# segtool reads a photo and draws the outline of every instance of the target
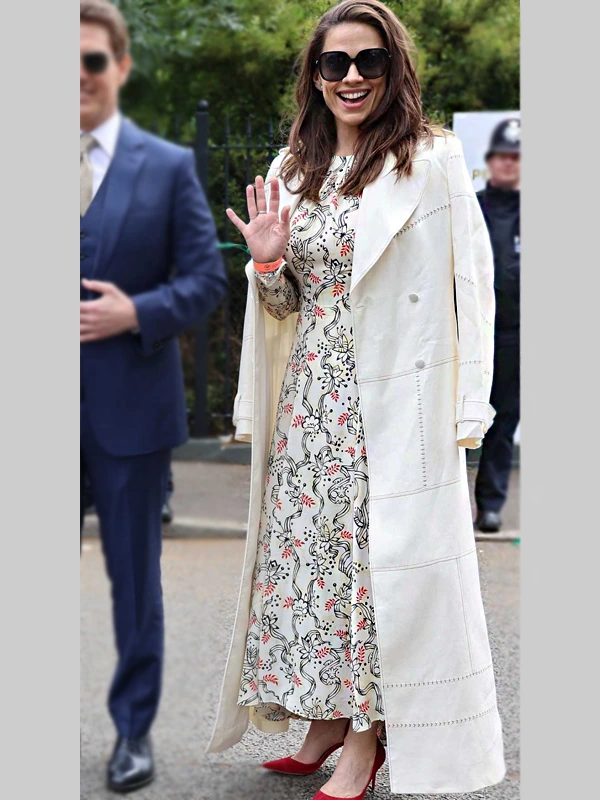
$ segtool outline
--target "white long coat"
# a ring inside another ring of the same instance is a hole
[[[358,213],[350,293],[358,384],[369,468],[369,555],[381,667],[392,793],[468,793],[499,782],[505,773],[501,724],[497,708],[494,675],[482,602],[463,447],[476,447],[496,414],[489,404],[493,362],[493,260],[488,234],[464,160],[460,140],[448,133],[436,137],[433,148],[421,147],[414,158],[412,175],[397,182],[391,157],[381,175],[365,188]],[[278,398],[296,326],[296,312],[281,322],[268,314],[260,304],[251,261],[246,268],[249,284],[238,393],[234,411],[236,438],[252,442],[251,492],[246,551],[237,614],[216,724],[208,752],[222,751],[242,739],[250,717],[262,730],[281,731],[288,723],[267,723],[247,708],[236,706],[246,640],[262,496]],[[288,193],[280,180],[281,205],[297,206],[299,196]],[[276,175],[286,150],[274,160],[268,178]]]

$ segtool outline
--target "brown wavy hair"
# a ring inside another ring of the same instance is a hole
[[[423,114],[419,84],[413,60],[416,49],[409,33],[394,13],[378,0],[344,0],[323,14],[300,60],[300,69],[295,95],[298,111],[291,128],[289,140],[290,152],[282,164],[281,176],[288,191],[292,181],[300,181],[295,192],[315,202],[319,200],[319,193],[336,148],[337,140],[335,119],[313,81],[315,63],[322,51],[327,33],[341,23],[361,23],[376,28],[391,56],[385,93],[379,105],[360,127],[354,155],[354,165],[339,192],[347,195],[358,194],[382,172],[388,151],[396,157],[395,170],[399,177],[410,174],[413,155],[423,138],[430,147],[433,141],[433,132],[429,121]]]

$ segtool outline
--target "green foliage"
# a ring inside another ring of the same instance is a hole
[[[181,137],[192,139],[195,106],[200,99],[208,100],[211,110],[211,131],[222,136],[225,114],[230,116],[233,129],[242,130],[249,112],[264,120],[270,116],[278,120],[290,109],[295,63],[318,17],[333,4],[327,0],[145,0],[118,0],[130,24],[135,69],[125,93],[124,106],[142,124],[174,137],[174,118],[178,114]],[[389,0],[388,4],[408,28],[417,45],[425,111],[435,119],[450,121],[454,111],[506,109],[519,106],[519,0]]]
[[[519,3],[515,0],[419,0],[419,2],[392,2],[388,3],[411,32],[418,50],[418,61],[424,107],[429,116],[451,123],[453,113],[459,111],[502,110],[519,107]]]

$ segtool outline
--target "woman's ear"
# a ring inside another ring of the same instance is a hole
[[[321,79],[320,74],[318,70],[316,70],[313,76],[313,82],[318,91],[323,91],[323,85]]]

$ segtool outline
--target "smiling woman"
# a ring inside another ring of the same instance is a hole
[[[259,175],[247,191],[248,225],[228,208],[228,216],[245,237],[252,259],[245,269],[249,282],[238,393],[233,411],[237,438],[252,441],[252,476],[247,548],[237,615],[211,751],[223,750],[240,740],[250,720],[266,733],[284,730],[290,718],[311,721],[305,740],[297,754],[264,764],[268,770],[296,774],[314,773],[335,749],[343,748],[334,773],[314,800],[361,799],[387,757],[393,793],[468,793],[500,781],[504,774],[502,735],[475,555],[464,449],[478,447],[495,414],[489,403],[493,346],[493,266],[489,239],[458,140],[447,131],[433,131],[423,114],[410,39],[399,19],[379,0],[345,0],[323,15],[306,49],[296,92],[298,110],[288,145],[272,163],[266,182]]]
[[[415,49],[408,31],[390,11],[373,12],[378,3],[340,3],[324,16],[317,26],[305,53],[296,91],[298,110],[290,135],[290,149],[294,156],[283,165],[281,176],[287,184],[299,179],[299,191],[312,200],[316,200],[327,171],[331,151],[340,155],[354,154],[354,163],[343,188],[344,192],[357,194],[381,173],[388,153],[396,157],[395,170],[399,176],[410,173],[412,157],[418,144],[424,140],[431,144],[433,137],[432,130],[422,111],[419,84],[412,58]]]

